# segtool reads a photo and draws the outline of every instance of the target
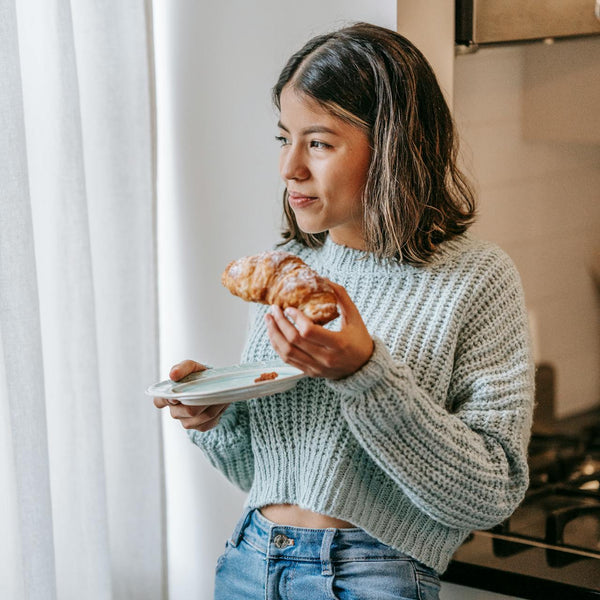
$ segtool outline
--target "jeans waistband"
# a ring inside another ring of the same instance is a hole
[[[383,559],[414,560],[408,556],[380,542],[360,528],[342,529],[331,528],[325,529],[315,529],[275,524],[264,517],[258,509],[247,509],[233,532],[231,542],[235,547],[243,539],[269,558],[285,558],[291,560],[321,561],[325,573],[332,561],[336,562],[356,560]]]

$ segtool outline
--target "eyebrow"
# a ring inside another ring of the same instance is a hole
[[[327,127],[320,125],[315,125],[306,128],[301,131],[301,135],[306,135],[316,133],[326,133],[334,135],[339,135],[337,132]],[[289,129],[279,121],[277,125],[279,128],[289,133]]]

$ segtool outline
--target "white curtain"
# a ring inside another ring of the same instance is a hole
[[[166,573],[162,447],[159,415],[143,392],[158,376],[156,295],[154,99],[150,1],[142,0],[0,0],[0,598],[14,600],[165,599]]]

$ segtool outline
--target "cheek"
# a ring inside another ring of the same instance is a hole
[[[363,184],[361,174],[356,172],[354,164],[341,164],[332,168],[324,169],[320,179],[323,187],[329,196],[334,196],[338,198],[347,200],[354,197],[362,190]]]
[[[366,174],[362,173],[359,169],[354,169],[346,173],[345,179],[343,182],[344,195],[347,201],[354,203],[360,208],[363,193],[366,183]]]
[[[355,171],[356,175],[356,183],[358,188],[362,191],[366,185],[370,168],[371,160],[371,153],[369,148],[368,153],[364,151],[361,155],[361,159],[359,160]]]
[[[355,197],[360,197],[365,187],[367,181],[371,157],[371,153],[369,148],[358,148],[353,154],[351,160],[348,160],[347,167],[344,171],[345,187],[349,194]]]

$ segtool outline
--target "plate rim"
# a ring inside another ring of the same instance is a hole
[[[182,385],[181,381],[173,381],[169,379],[164,380],[151,385],[145,390],[145,394],[150,396],[181,400],[206,399],[223,395],[239,393],[242,396],[246,391],[259,390],[263,391],[268,384],[277,386],[286,383],[292,383],[297,380],[304,378],[306,374],[296,367],[287,364],[282,361],[273,360],[271,361],[258,361],[208,369],[208,371],[249,370],[263,370],[266,368],[290,369],[296,372],[284,376],[282,379],[268,380],[262,382],[258,382],[229,390],[223,390],[219,392],[210,391],[202,392],[172,392],[173,386]],[[271,393],[279,393],[275,391]],[[198,373],[204,373],[204,371]]]

